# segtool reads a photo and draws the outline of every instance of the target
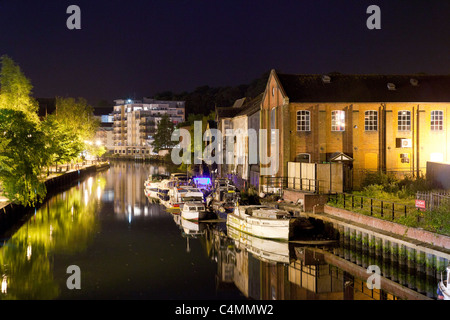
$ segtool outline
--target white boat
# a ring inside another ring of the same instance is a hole
[[[145,187],[144,192],[147,197],[154,198],[158,198],[158,192],[159,182],[150,182],[152,183],[148,183]]]
[[[155,174],[154,175],[150,174],[147,179],[144,183],[144,192],[147,197],[154,198],[158,198],[158,189],[161,182],[163,180],[168,177],[167,175]]]
[[[198,189],[194,187],[186,185],[181,185],[183,186],[174,187],[170,195],[170,204],[172,207],[182,209],[185,202],[197,202],[204,203],[203,193]]]
[[[446,279],[443,279],[441,274],[441,280],[438,284],[438,294],[442,300],[450,300],[450,264],[446,269],[447,276]]]
[[[183,208],[181,211],[181,216],[182,218],[187,220],[196,221],[201,220],[205,218],[207,214],[205,205],[204,203],[196,202],[188,202],[184,203]]]
[[[159,197],[161,203],[167,207],[169,204],[170,197],[169,193],[174,184],[174,182],[175,181],[166,179],[161,181],[158,187],[158,199]]]
[[[294,234],[294,225],[297,220],[296,218],[292,218],[288,211],[272,208],[262,205],[250,205],[248,206],[236,206],[234,212],[227,214],[227,226],[257,237],[268,239],[288,241]]]

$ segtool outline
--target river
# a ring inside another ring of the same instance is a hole
[[[323,299],[332,300],[350,299],[359,300],[397,299],[403,295],[409,298],[436,299],[437,278],[399,270],[391,271],[398,276],[388,290],[368,286],[358,275],[362,267],[344,259],[348,249],[336,247],[308,247],[284,243],[268,242],[228,232],[225,223],[189,224],[168,212],[162,206],[147,199],[143,191],[144,181],[150,173],[168,173],[169,169],[160,165],[126,162],[113,162],[109,170],[101,172],[54,196],[33,212],[23,224],[10,238],[2,240],[0,251],[1,299],[146,299],[161,300],[258,299],[295,300]]]

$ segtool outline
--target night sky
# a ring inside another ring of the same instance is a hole
[[[6,54],[14,60],[34,85],[34,97],[52,97],[56,96],[85,97],[93,106],[99,101],[130,97],[139,99],[163,91],[191,91],[200,86],[232,86],[249,83],[271,69],[276,69],[286,73],[307,73],[320,74],[332,72],[351,73],[407,73],[450,74],[450,0],[371,1],[359,0],[326,1],[318,0],[297,1],[261,0],[192,1],[174,0],[149,1],[51,0],[42,1],[0,0],[0,55]],[[367,7],[373,3],[381,8],[381,30],[370,30],[366,27]],[[81,10],[81,30],[70,30],[65,26],[70,14],[66,13],[67,6],[77,4]]]

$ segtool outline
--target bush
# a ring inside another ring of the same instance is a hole
[[[256,204],[260,204],[260,199],[258,193],[255,188],[251,187],[244,191],[241,191],[241,196],[240,194],[241,200],[241,204],[252,205]]]
[[[380,172],[367,172],[363,180],[361,185],[363,189],[371,185],[379,185],[383,186],[383,190],[387,192],[397,192],[399,189],[399,179],[394,175],[390,173],[384,174],[386,173]]]

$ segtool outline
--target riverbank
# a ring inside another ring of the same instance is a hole
[[[50,197],[63,189],[67,188],[90,175],[108,169],[110,165],[108,161],[102,163],[82,166],[77,169],[70,170],[63,173],[49,175],[46,180],[45,183],[47,190],[46,198],[42,201],[45,202]],[[21,225],[21,220],[31,212],[35,210],[35,208],[27,207],[11,203],[6,197],[0,195],[0,235],[3,239],[16,225]]]

